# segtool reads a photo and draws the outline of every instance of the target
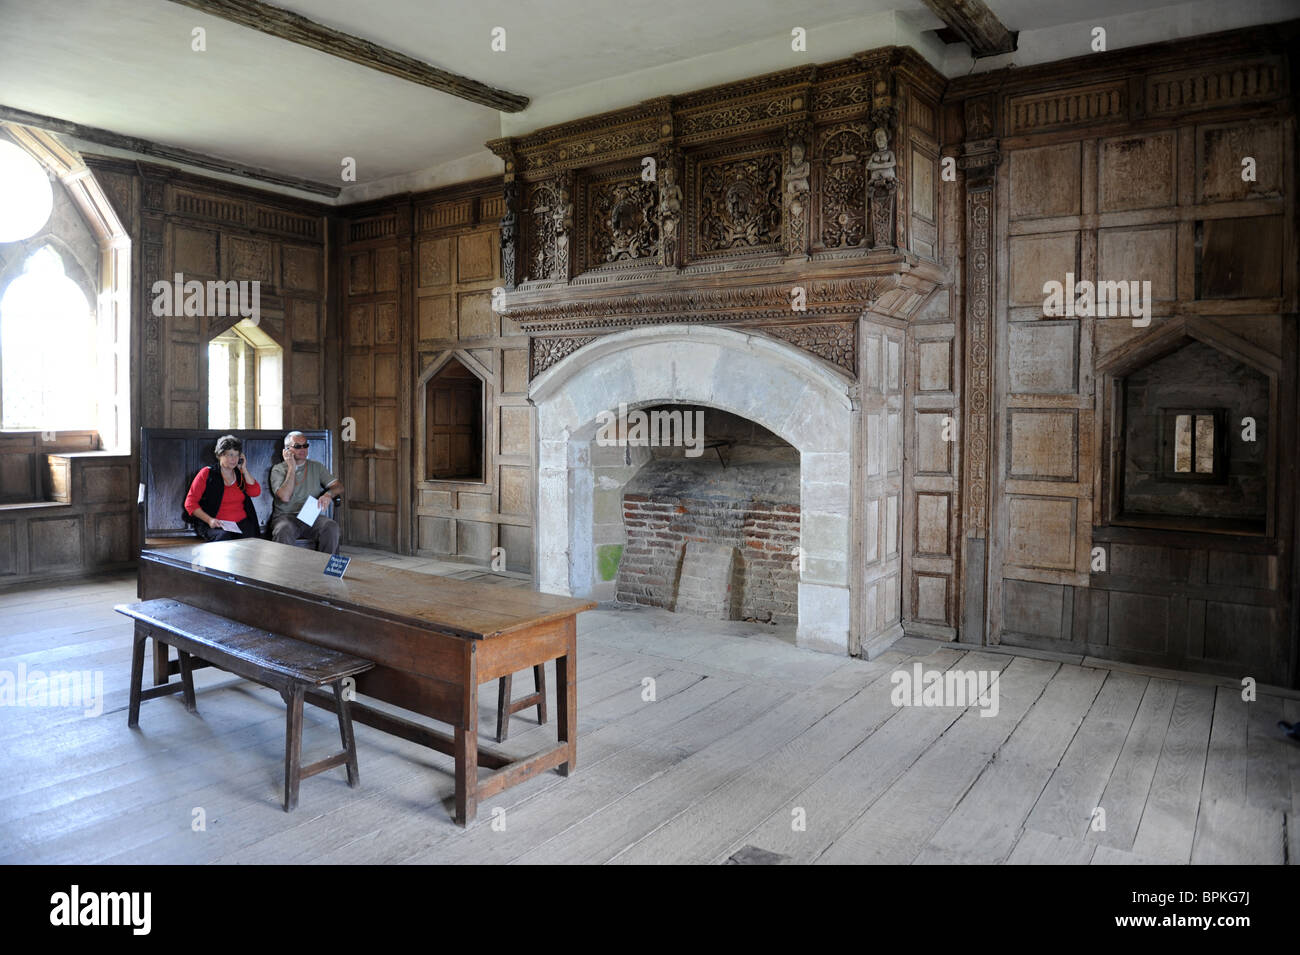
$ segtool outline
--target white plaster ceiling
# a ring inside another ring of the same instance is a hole
[[[501,164],[482,148],[485,141],[664,95],[892,44],[910,44],[949,76],[1013,62],[1022,64],[1087,52],[1087,31],[1070,24],[1109,23],[1111,48],[1286,18],[1292,0],[1242,0],[1216,14],[1206,0],[1164,8],[1164,0],[987,0],[1009,29],[1022,31],[1020,54],[973,64],[960,46],[945,48],[929,33],[942,25],[920,0],[462,0],[283,0],[278,4],[324,24],[533,100],[525,112],[506,115],[163,0],[0,0],[0,104],[297,176],[345,185],[343,202],[496,174]],[[357,160],[357,184],[347,186],[339,179],[343,156]],[[790,30],[797,25],[807,30],[807,53],[791,51]],[[506,52],[490,49],[492,27],[506,27]],[[192,51],[192,30],[206,29],[206,52]],[[91,144],[73,143],[93,152],[114,152]]]

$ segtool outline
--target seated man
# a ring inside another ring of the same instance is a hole
[[[343,494],[343,485],[320,462],[308,459],[308,442],[301,432],[294,431],[286,435],[282,461],[271,469],[270,485],[273,495],[273,508],[270,526],[272,538],[278,542],[291,545],[297,539],[313,540],[317,551],[334,554],[338,552],[340,532],[338,524],[323,513],[333,498]],[[315,497],[323,511],[310,526],[297,518],[309,497]]]

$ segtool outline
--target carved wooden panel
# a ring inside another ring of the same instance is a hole
[[[501,466],[500,471],[500,510],[503,515],[525,517],[531,515],[532,489],[532,475],[529,469],[511,466]]]
[[[1008,324],[1008,346],[1009,358],[1008,391],[1013,394],[1073,394],[1077,391],[1079,326],[1077,321],[1046,322],[1047,321],[1017,322]]]
[[[524,268],[526,280],[552,279],[558,277],[567,277],[567,269],[561,269],[562,251],[558,242],[563,231],[566,204],[570,202],[557,181],[531,184],[527,192],[522,216],[526,254]]]
[[[452,339],[456,337],[456,321],[452,311],[450,295],[421,296],[417,303],[418,318],[417,329],[418,338],[423,341]]]
[[[1176,182],[1175,167],[1176,156],[1175,133],[1162,132],[1146,136],[1126,136],[1103,140],[1100,145],[1098,164],[1099,193],[1098,208],[1103,212],[1159,207],[1174,204]]]
[[[82,519],[78,517],[50,519],[32,519],[28,525],[28,565],[30,572],[35,573],[72,569],[82,564]]]
[[[695,214],[688,222],[688,253],[691,258],[734,255],[779,250],[781,246],[782,168],[780,150],[770,148],[737,150],[733,148],[698,158],[688,164],[688,188]]]
[[[1079,234],[1075,232],[1038,235],[1014,236],[1009,239],[1009,302],[1013,305],[1042,306],[1045,300],[1044,285],[1050,281],[1065,283],[1067,271],[1080,279],[1079,258]]]
[[[943,624],[948,622],[947,610],[949,577],[945,575],[931,574],[916,574],[915,578],[916,592],[916,619]]]
[[[657,181],[643,181],[638,167],[596,174],[584,180],[581,189],[585,240],[582,244],[579,268],[584,271],[608,266],[655,265],[659,247],[658,201],[659,193]]]
[[[1017,218],[1075,215],[1080,212],[1081,180],[1081,152],[1079,143],[1062,144],[1014,151],[1009,158],[1010,200],[1010,214]]]
[[[1078,481],[1077,451],[1079,438],[1077,411],[1056,411],[1037,409],[1011,409],[1008,418],[1008,476],[1013,479],[1059,481]]]
[[[855,372],[857,361],[857,331],[855,322],[840,322],[797,325],[764,326],[766,332],[791,343],[823,359],[839,366],[851,374]]]
[[[349,294],[367,294],[373,291],[372,253],[368,250],[347,255],[347,286]]]
[[[274,280],[272,243],[266,240],[235,237],[228,237],[228,259],[223,270],[228,278],[239,280],[257,281],[270,285]]]
[[[458,236],[457,263],[459,282],[465,282],[489,279],[494,277],[497,257],[495,245],[495,230],[475,232]]]
[[[504,455],[528,455],[531,450],[531,408],[527,406],[504,406],[500,409],[500,453]]]
[[[502,349],[502,392],[509,394],[522,394],[526,392],[528,381],[528,353],[526,349],[520,348]]]
[[[1275,123],[1256,122],[1249,125],[1204,126],[1197,129],[1196,182],[1198,202],[1235,201],[1256,198],[1271,198],[1283,194],[1285,162],[1281,127]],[[1245,175],[1244,160],[1253,159],[1253,180]]]
[[[815,249],[855,248],[862,246],[866,239],[866,184],[865,163],[870,153],[864,128],[859,124],[844,124],[818,130],[816,139],[813,189],[815,189],[813,243]]]
[[[1062,570],[1073,570],[1075,563],[1076,519],[1079,502],[1073,498],[1027,497],[1013,495],[1008,498],[1009,528],[1007,542],[1007,555],[1009,562],[1021,567]]]
[[[950,510],[950,494],[918,493],[916,497],[916,536],[915,553],[920,556],[948,556],[950,552],[949,542],[950,536],[949,520]]]
[[[380,302],[375,305],[375,318],[373,330],[373,340],[375,345],[392,345],[397,343],[398,333],[397,304],[392,302]]]
[[[370,344],[372,340],[373,306],[368,304],[352,305],[348,310],[345,323],[346,327],[346,344],[354,346],[362,346]]]
[[[320,291],[321,275],[321,253],[319,249],[287,245],[283,245],[281,253],[282,275],[282,286],[287,290],[296,290],[314,292]]]
[[[918,345],[919,363],[917,378],[917,390],[922,392],[933,391],[952,391],[952,342],[945,340],[920,341]]]
[[[491,306],[491,291],[478,292],[462,293],[459,297],[459,335],[460,339],[494,336],[496,332],[496,315]]]
[[[1258,101],[1275,97],[1281,93],[1283,78],[1280,62],[1274,57],[1254,61],[1216,64],[1210,68],[1201,67],[1163,72],[1146,77],[1146,111],[1151,114],[1167,113],[1195,108],[1205,108]]]
[[[289,303],[290,327],[293,340],[305,342],[317,342],[320,336],[319,319],[319,306],[315,301],[294,300]]]
[[[438,238],[436,239],[423,239],[418,242],[418,271],[417,280],[419,287],[424,288],[447,285],[451,280],[450,264],[451,250],[451,238]]]
[[[396,292],[398,285],[398,259],[397,248],[381,248],[374,251],[374,292]]]
[[[217,254],[218,240],[218,233],[177,226],[172,229],[172,244],[171,263],[175,270],[184,273],[187,277],[216,278],[218,274]]]
[[[1176,227],[1171,224],[1146,228],[1100,229],[1097,234],[1098,250],[1098,281],[1150,281],[1152,301],[1170,301],[1176,297]]]

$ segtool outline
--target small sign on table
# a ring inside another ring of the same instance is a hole
[[[330,556],[324,569],[324,574],[327,575],[342,578],[350,562],[351,558],[335,554]]]

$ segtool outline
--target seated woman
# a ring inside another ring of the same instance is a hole
[[[197,535],[207,541],[215,541],[260,536],[258,519],[251,499],[260,495],[261,487],[248,472],[240,440],[231,434],[218,439],[215,450],[218,467],[202,467],[192,482],[184,503],[185,520],[194,526]]]

